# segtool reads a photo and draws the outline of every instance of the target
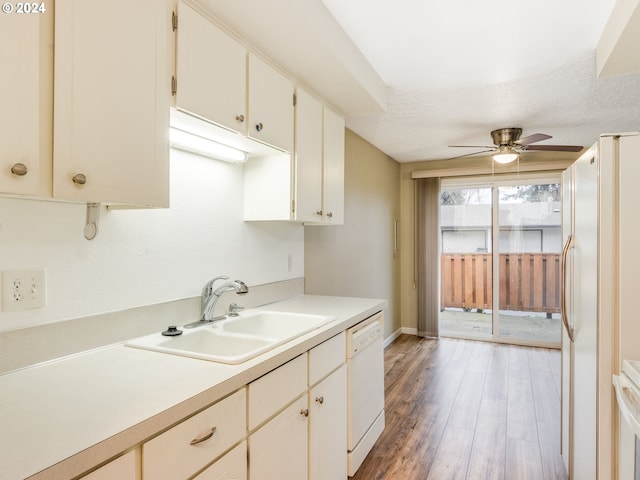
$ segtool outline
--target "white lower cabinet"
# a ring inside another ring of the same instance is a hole
[[[247,480],[247,446],[246,441],[242,443],[230,451],[200,474],[193,478],[195,480]]]
[[[246,388],[242,389],[173,427],[160,435],[142,445],[142,467],[144,480],[189,478],[206,466],[228,449],[243,439],[246,434]]]
[[[307,445],[308,433],[308,413],[307,396],[303,395],[255,432],[249,438],[249,471],[251,480],[302,480],[308,477],[308,449]]]
[[[346,353],[345,333],[343,332],[311,349],[307,353],[276,369],[249,385],[249,428],[260,426],[249,436],[249,479],[254,480],[343,480],[347,478],[347,398],[345,357]]]
[[[309,475],[309,480],[344,480],[347,475],[347,377],[346,366],[345,364],[316,386],[310,390],[309,395],[309,460],[310,464]]]

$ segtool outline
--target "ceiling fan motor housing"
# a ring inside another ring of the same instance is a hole
[[[494,144],[498,146],[506,145],[510,145],[519,139],[522,133],[522,128],[504,128],[500,129],[494,130],[490,133]]]

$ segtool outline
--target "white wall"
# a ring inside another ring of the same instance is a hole
[[[92,242],[85,240],[82,233],[85,220],[85,207],[81,205],[7,198],[0,198],[0,271],[38,267],[47,268],[47,307],[12,313],[0,312],[0,332],[52,322],[199,295],[203,284],[213,276],[227,274],[253,285],[302,277],[304,273],[304,226],[285,223],[251,223],[243,221],[243,166],[229,164],[172,150],[171,161],[171,208],[159,210],[102,210],[98,235]],[[292,256],[292,270],[286,271],[288,254]]]

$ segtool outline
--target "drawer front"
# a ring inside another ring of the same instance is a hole
[[[115,479],[122,480],[135,480],[139,478],[138,474],[139,468],[139,459],[135,450],[127,453],[82,478],[82,480],[111,480]]]
[[[192,417],[184,421],[143,445],[143,472],[145,480],[173,478],[185,478],[192,475],[212,461],[222,453],[244,437],[246,433],[246,390],[244,388]]]
[[[192,480],[222,480],[226,479],[231,480],[247,480],[247,446],[245,441],[226,454],[200,474]]]
[[[252,430],[277,412],[307,389],[307,354],[305,353],[288,362],[249,384],[249,409],[248,413],[249,421],[249,429]]]
[[[345,331],[315,347],[309,351],[309,385],[313,386],[345,362],[346,358],[346,336]]]

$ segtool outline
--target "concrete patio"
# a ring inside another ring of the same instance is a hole
[[[530,341],[548,342],[560,344],[562,323],[560,314],[553,314],[550,320],[544,313],[528,312],[500,311],[499,332],[500,336],[511,339],[522,339]],[[457,336],[487,338],[491,339],[491,331],[492,313],[489,309],[481,312],[474,310],[468,312],[455,308],[448,308],[440,313],[440,335],[445,336]]]

